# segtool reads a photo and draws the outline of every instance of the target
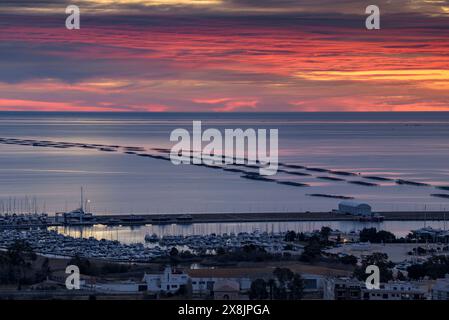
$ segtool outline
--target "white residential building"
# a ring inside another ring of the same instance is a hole
[[[362,299],[365,300],[422,300],[426,298],[426,292],[422,289],[410,283],[406,282],[388,282],[390,283],[380,284],[380,289],[368,289],[366,288],[362,289]]]
[[[147,290],[151,292],[167,292],[174,293],[178,291],[181,287],[187,285],[189,281],[189,276],[185,273],[174,268],[166,267],[162,274],[144,274],[143,280],[147,285]]]

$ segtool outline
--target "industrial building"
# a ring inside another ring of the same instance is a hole
[[[338,209],[340,213],[349,214],[359,216],[371,216],[372,214],[372,209],[370,205],[353,201],[343,201],[338,204]]]

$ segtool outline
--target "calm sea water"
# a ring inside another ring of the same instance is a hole
[[[373,227],[379,230],[387,230],[393,233],[398,237],[404,237],[408,235],[411,230],[415,230],[426,226],[446,230],[449,226],[448,221],[387,221],[380,223],[368,223],[353,221],[345,221],[333,222],[323,221],[321,222],[287,222],[233,223],[208,223],[202,224],[180,225],[173,224],[167,225],[149,225],[136,227],[120,226],[116,226],[110,227],[102,225],[97,225],[90,227],[54,227],[59,233],[75,237],[93,237],[97,239],[117,240],[123,243],[144,243],[145,235],[150,235],[155,234],[160,237],[167,235],[208,235],[213,233],[218,234],[248,232],[257,232],[279,233],[293,230],[296,232],[309,232],[321,229],[322,225],[330,227],[334,230],[339,230],[344,232],[359,231],[365,228]]]
[[[158,160],[117,153],[100,152],[95,150],[45,148],[0,144],[0,201],[7,202],[15,197],[18,208],[22,197],[36,197],[40,209],[51,213],[79,207],[79,188],[83,185],[92,211],[99,214],[126,213],[158,213],[233,212],[330,210],[337,207],[339,200],[309,197],[308,193],[325,193],[352,196],[357,200],[371,204],[374,210],[449,210],[449,199],[430,197],[430,193],[445,193],[432,187],[421,187],[398,185],[393,182],[383,182],[377,187],[368,187],[318,179],[319,172],[309,177],[290,176],[280,173],[274,178],[309,183],[311,187],[301,188],[243,179],[235,173],[187,165],[176,166],[167,161]],[[279,130],[280,161],[309,166],[425,182],[434,185],[449,185],[449,113],[299,113],[185,114],[160,113],[156,114],[88,113],[4,113],[0,114],[0,137],[139,146],[148,148],[173,146],[168,137],[174,128],[191,129],[193,120],[202,120],[205,128],[270,128]]]

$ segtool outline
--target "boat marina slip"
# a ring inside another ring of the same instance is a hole
[[[53,230],[29,230],[25,231],[12,229],[0,231],[0,248],[7,248],[15,242],[21,240],[26,240],[31,246],[35,252],[46,256],[71,257],[75,256],[121,262],[150,262],[153,258],[170,256],[170,250],[174,247],[188,249],[194,254],[214,253],[217,248],[232,249],[237,249],[250,244],[263,248],[268,252],[282,252],[287,243],[284,239],[285,233],[272,234],[255,232],[234,234],[194,236],[185,237],[181,236],[167,236],[163,237],[149,236],[145,238],[146,243],[123,244],[118,241],[107,240],[103,239],[99,240],[92,237],[86,238],[81,237],[77,238],[63,235]],[[290,252],[299,252],[304,248],[298,244],[289,248]]]

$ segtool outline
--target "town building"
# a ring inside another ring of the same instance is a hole
[[[157,292],[174,293],[178,291],[183,286],[187,286],[190,280],[188,274],[185,273],[175,268],[170,267],[166,267],[162,274],[144,274],[143,281],[147,286],[147,290],[151,292]]]
[[[355,279],[349,278],[328,278],[324,280],[323,293],[323,300],[361,300],[362,294],[362,286],[365,286],[362,282]]]
[[[301,274],[304,283],[303,294],[304,299],[322,299],[323,295],[324,283],[324,277],[319,275],[307,274]]]
[[[433,286],[431,290],[431,296],[432,300],[449,300],[449,275],[446,275],[446,277],[441,279],[437,279]]]
[[[368,289],[366,288],[362,289],[362,300],[367,300],[422,300],[426,299],[426,292],[418,287],[411,284],[407,282],[388,282],[390,283],[380,284],[380,289]]]
[[[348,278],[327,278],[324,282],[324,293],[323,298],[326,300],[401,300],[421,300],[426,299],[427,291],[411,283],[399,281],[397,282],[381,283],[379,289],[367,289],[365,283],[356,279]]]
[[[338,209],[340,213],[348,214],[358,216],[371,216],[372,214],[372,210],[370,205],[363,203],[352,201],[343,201],[338,204]]]

